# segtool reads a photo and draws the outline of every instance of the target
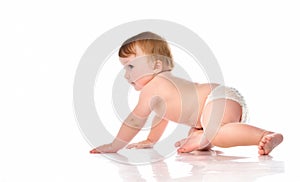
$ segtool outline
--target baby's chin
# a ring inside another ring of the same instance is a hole
[[[139,86],[135,85],[133,86],[136,91],[139,91],[143,88],[141,87],[137,87]]]
[[[142,87],[135,83],[131,83],[132,87],[133,86],[136,91],[140,91],[142,88]]]

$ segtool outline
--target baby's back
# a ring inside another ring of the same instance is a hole
[[[210,93],[213,88],[217,86],[217,84],[200,84],[196,83],[180,78],[174,76],[168,73],[157,76],[152,82],[149,88],[153,89],[153,97],[152,108],[158,115],[167,119],[175,122],[179,122],[191,126],[196,126],[199,121],[207,95]]]

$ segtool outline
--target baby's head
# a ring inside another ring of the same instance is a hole
[[[160,36],[154,33],[150,32],[143,32],[130,38],[123,43],[119,50],[119,57],[122,58],[127,58],[131,56],[137,56],[138,52],[142,51],[141,52],[149,57],[151,62],[156,63],[157,61],[161,61],[162,65],[162,70],[172,70],[174,66],[174,64],[170,48],[166,40]]]

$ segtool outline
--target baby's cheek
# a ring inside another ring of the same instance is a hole
[[[148,79],[146,78],[150,76],[150,78],[153,74],[153,70],[152,70],[148,68],[142,67],[137,67],[139,68],[134,68],[134,70],[132,72],[132,76],[135,80],[142,79]]]
[[[131,79],[132,81],[136,81],[140,79],[142,76],[143,78],[143,74],[139,72],[135,72],[131,73]]]
[[[147,84],[153,77],[152,75],[146,75],[148,76],[143,76],[138,79],[137,82],[139,85],[143,86]]]

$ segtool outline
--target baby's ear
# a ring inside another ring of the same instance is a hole
[[[161,72],[163,70],[163,66],[162,61],[158,60],[156,60],[154,66],[154,72],[157,73]]]

